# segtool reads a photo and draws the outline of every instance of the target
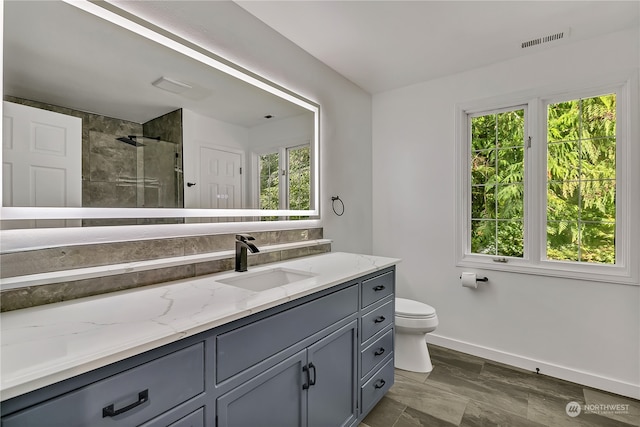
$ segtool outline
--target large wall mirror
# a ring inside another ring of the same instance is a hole
[[[209,221],[253,219],[268,220],[313,218],[318,216],[318,105],[230,64],[208,52],[110,5],[85,1],[4,1],[3,151],[2,212],[3,228],[109,225],[133,223]]]

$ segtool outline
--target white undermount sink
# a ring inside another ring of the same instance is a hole
[[[257,292],[264,291],[275,287],[287,285],[293,283],[310,278],[317,274],[302,271],[284,268],[273,268],[271,269],[253,272],[249,271],[236,273],[231,277],[216,280],[217,282]]]

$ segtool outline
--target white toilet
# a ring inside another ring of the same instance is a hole
[[[401,298],[395,298],[395,367],[402,370],[427,373],[433,369],[426,343],[426,334],[435,330],[438,325],[438,319],[434,308],[426,304],[417,301]]]

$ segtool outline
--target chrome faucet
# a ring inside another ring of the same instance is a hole
[[[247,248],[253,253],[259,252],[259,250],[251,241],[256,239],[250,235],[244,234],[237,234],[235,244],[235,271],[242,272],[247,271]]]

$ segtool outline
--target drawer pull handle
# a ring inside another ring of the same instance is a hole
[[[385,353],[385,349],[381,347],[382,348],[380,348],[376,351],[374,353],[375,356],[379,356]]]
[[[378,317],[374,319],[374,323],[381,323],[385,321],[387,319],[383,316],[378,316]]]
[[[145,390],[138,393],[138,400],[135,402],[129,405],[117,410],[114,409],[114,404],[112,404],[103,408],[103,418],[108,417],[114,417],[133,409],[138,406],[141,405],[149,400],[149,393],[148,389]]]
[[[383,387],[387,383],[383,380],[385,379],[381,379],[377,381],[375,385],[374,384],[375,389],[379,389]]]
[[[373,288],[374,291],[377,292],[381,291],[385,289],[385,286],[383,285],[378,285]]]

